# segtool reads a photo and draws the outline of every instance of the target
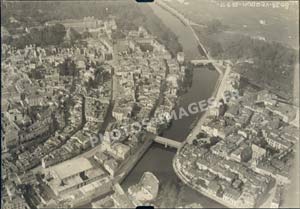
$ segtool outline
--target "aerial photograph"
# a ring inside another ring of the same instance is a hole
[[[135,208],[142,206],[149,208],[300,208],[299,139],[299,0],[98,0],[1,0],[1,209],[111,208]]]

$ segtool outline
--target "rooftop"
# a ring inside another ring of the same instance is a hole
[[[81,157],[81,158],[74,159],[66,161],[57,165],[53,166],[48,169],[53,172],[54,172],[59,179],[64,179],[73,175],[78,174],[83,171],[89,170],[89,169],[93,168],[93,167],[89,160]]]

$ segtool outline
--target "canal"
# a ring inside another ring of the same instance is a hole
[[[154,143],[123,182],[122,185],[126,191],[129,186],[137,183],[145,171],[150,171],[156,175],[160,182],[160,192],[155,205],[159,207],[169,208],[176,207],[196,202],[201,204],[204,207],[210,207],[219,208],[223,206],[191,189],[183,185],[182,183],[175,174],[172,167],[172,160],[177,150],[169,149],[171,148],[166,149],[162,146]],[[176,109],[177,112],[180,107],[186,108],[191,103],[207,99],[211,96],[218,78],[218,72],[205,69],[194,69],[193,76],[193,81],[191,86],[185,94],[181,96],[180,101]],[[181,21],[171,14],[154,3],[150,5],[156,15],[161,19],[163,23],[173,31],[177,36],[179,41],[182,45],[186,60],[190,60],[200,58],[201,56],[198,49],[196,40],[189,28],[184,25]],[[190,131],[191,126],[201,115],[200,114],[191,115],[178,120],[173,121],[172,125],[163,134],[163,136],[177,141],[184,141]]]

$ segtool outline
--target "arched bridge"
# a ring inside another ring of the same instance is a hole
[[[173,140],[166,138],[158,136],[157,135],[154,139],[155,142],[163,145],[166,147],[169,147],[167,146],[174,148],[179,149],[181,145],[181,143],[174,140]]]

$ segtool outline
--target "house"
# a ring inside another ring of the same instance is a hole
[[[114,159],[112,158],[103,162],[105,163],[103,164],[104,168],[108,171],[111,176],[114,177],[115,174],[118,168],[118,162]]]
[[[263,159],[264,159],[265,156],[266,158],[266,151],[265,149],[258,146],[254,144],[251,145],[252,151],[252,162],[256,165]]]
[[[238,116],[239,112],[239,105],[236,104],[234,105],[229,106],[229,109],[225,112],[224,116],[230,118],[234,119]]]
[[[214,180],[212,181],[208,184],[207,192],[213,195],[217,195],[220,190],[221,190],[221,186],[219,185],[217,181]]]
[[[277,96],[276,95],[271,93],[267,90],[263,90],[261,91],[257,94],[256,104],[257,103],[264,103],[265,105],[269,105],[273,106],[277,103],[276,98],[277,100]]]
[[[265,139],[268,143],[271,146],[276,149],[281,150],[289,149],[293,144],[291,142],[282,140],[280,137],[276,137],[271,135],[270,133],[269,135],[265,137]]]
[[[239,206],[238,205],[238,200],[241,195],[241,192],[238,190],[234,189],[230,187],[229,187],[225,189],[223,194],[223,198],[224,200],[229,202],[233,205]]]
[[[97,151],[99,152],[96,152],[95,156],[94,154],[94,159],[98,161],[98,162],[102,164],[107,160],[109,159],[109,156],[107,155],[103,152]]]

